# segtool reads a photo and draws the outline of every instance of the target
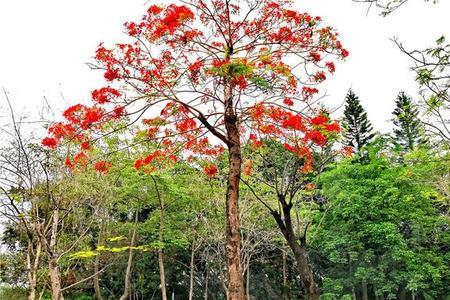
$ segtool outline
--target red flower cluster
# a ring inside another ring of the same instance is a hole
[[[180,28],[183,24],[194,19],[194,14],[187,6],[183,5],[179,6],[180,5],[170,4],[164,11],[164,17],[160,18],[159,17],[153,20],[153,28],[146,28],[150,30],[150,37],[155,40],[159,39],[164,36],[170,34],[174,34],[176,30]],[[154,6],[150,8],[150,12],[153,16],[158,15],[163,11],[160,7]]]
[[[295,130],[304,130],[305,127],[302,120],[301,116],[297,115],[290,115],[282,122],[281,126],[284,128],[289,128]]]
[[[103,161],[99,161],[95,163],[94,168],[97,171],[101,173],[108,173],[110,170],[112,166],[113,165],[109,162]]]
[[[324,146],[327,142],[327,141],[324,135],[318,131],[310,131],[305,134],[305,141],[311,141],[317,145],[322,146]]]
[[[81,104],[77,104],[68,108],[62,115],[72,124],[79,125],[83,129],[87,129],[93,124],[103,119],[104,113],[103,109],[95,106],[91,107],[88,107]]]
[[[288,106],[293,106],[294,104],[294,102],[289,98],[284,98],[283,103]]]
[[[98,89],[97,89],[91,92],[92,98],[94,101],[100,104],[104,104],[110,102],[111,97],[118,97],[121,95],[119,91],[115,89],[108,86]]]
[[[323,115],[319,115],[313,118],[312,118],[310,122],[312,125],[319,126],[323,125],[328,122],[328,117],[327,117]]]
[[[49,148],[56,148],[57,144],[57,142],[55,138],[47,137],[42,140],[42,145],[43,145]]]
[[[217,166],[212,164],[208,165],[205,165],[203,169],[206,175],[210,177],[215,177],[217,175],[218,171]]]

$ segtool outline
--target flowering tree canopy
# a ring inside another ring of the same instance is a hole
[[[311,170],[310,146],[325,146],[328,138],[339,131],[339,126],[324,113],[315,112],[310,109],[312,97],[319,92],[314,86],[335,71],[334,59],[348,56],[331,27],[321,26],[321,19],[292,9],[289,0],[211,0],[183,0],[180,4],[152,5],[140,21],[125,23],[126,33],[134,42],[119,43],[110,48],[100,43],[95,56],[95,66],[103,71],[107,85],[92,91],[92,106],[78,104],[67,109],[64,114],[65,122],[58,123],[49,128],[50,136],[43,140],[44,145],[54,149],[66,139],[80,144],[81,151],[68,161],[68,166],[86,163],[86,154],[103,135],[139,123],[143,124],[135,139],[136,143],[154,142],[153,151],[135,161],[135,169],[150,172],[182,158],[200,162],[208,176],[215,176],[218,168],[210,160],[227,149],[229,160],[227,195],[227,241],[228,297],[234,299],[243,299],[243,286],[239,262],[239,223],[237,211],[240,172],[242,164],[241,145],[245,140],[258,147],[262,138],[282,140],[286,148],[305,160],[304,171]],[[106,161],[94,165],[99,171],[105,172],[111,167]]]
[[[190,153],[190,157],[199,156],[205,157],[222,153],[223,145],[211,141],[211,134],[227,145],[231,143],[227,135],[224,120],[227,108],[235,111],[241,136],[257,144],[262,137],[284,138],[287,148],[300,154],[308,156],[305,144],[325,145],[327,134],[339,131],[339,126],[324,115],[308,117],[304,106],[319,91],[311,85],[326,79],[326,74],[335,72],[335,66],[329,54],[345,57],[349,54],[341,45],[331,27],[320,27],[320,18],[286,8],[287,1],[246,1],[246,11],[236,3],[226,6],[226,1],[188,1],[185,5],[153,6],[139,23],[129,22],[125,24],[127,34],[136,40],[132,44],[118,44],[111,48],[100,45],[96,53],[97,66],[103,70],[108,85],[92,91],[92,107],[78,104],[68,108],[64,113],[65,122],[53,125],[50,129],[51,136],[43,140],[44,145],[53,148],[65,138],[79,143],[82,150],[89,150],[92,142],[105,133],[106,124],[126,119],[128,123],[142,122],[147,134],[139,136],[142,141],[155,140],[164,151],[157,150],[141,160],[136,161],[135,167],[139,169],[166,159],[175,159],[173,155],[182,151]],[[233,98],[233,107],[225,107],[223,86],[231,86]]]

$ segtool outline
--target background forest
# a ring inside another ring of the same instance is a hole
[[[176,60],[164,54],[150,76],[137,67],[153,68],[141,62],[144,46],[117,45],[121,55],[100,45],[92,68],[102,71],[108,86],[92,92],[93,106],[73,106],[64,112],[62,122],[46,122],[47,136],[34,133],[26,119],[16,115],[8,92],[4,92],[10,124],[1,128],[0,159],[0,299],[136,300],[141,299],[363,299],[450,299],[450,44],[442,37],[424,49],[407,49],[396,39],[399,56],[408,57],[417,82],[418,94],[412,95],[402,92],[391,97],[396,106],[391,115],[392,131],[384,135],[375,131],[357,94],[351,88],[346,95],[344,112],[340,116],[312,98],[319,93],[313,86],[325,80],[325,72],[334,73],[334,63],[321,61],[328,54],[344,60],[348,54],[330,30],[316,27],[320,23],[302,14],[300,22],[280,8],[285,1],[262,2],[243,1],[268,19],[267,6],[281,12],[277,18],[307,28],[311,41],[298,37],[268,36],[264,41],[266,47],[255,55],[255,64],[251,63],[254,50],[236,46],[243,41],[224,30],[223,35],[230,38],[223,45],[205,46],[200,41],[201,34],[188,28],[190,11],[183,7],[150,6],[148,23],[160,24],[153,33],[149,24],[125,23],[128,36],[170,49],[173,53],[200,53],[197,47],[226,55],[223,61],[214,60],[209,68],[205,58],[186,64],[184,72]],[[304,64],[325,70],[310,75],[314,83],[293,92],[296,73],[286,70],[281,57],[296,51],[304,56]],[[210,97],[208,85],[224,90],[213,94],[224,102],[192,99],[183,103],[176,95],[183,93],[170,84],[174,81]],[[231,248],[234,232],[238,234],[238,257],[243,296],[233,284]],[[237,180],[237,231],[233,228],[232,184],[237,152],[239,156]],[[385,15],[392,13],[406,2],[357,1],[373,4]],[[215,1],[217,12],[201,13],[200,18],[221,24],[220,11],[233,1]],[[249,24],[244,37],[258,41],[260,33],[273,29]],[[301,95],[306,108],[295,111],[298,99],[293,95]],[[263,102],[247,104],[245,98],[265,97]],[[157,108],[161,115],[148,117],[143,113]],[[205,138],[207,132],[216,137],[217,145]],[[214,111],[203,109],[219,104],[224,107]],[[159,107],[162,98],[171,100],[169,105]],[[136,80],[138,76],[151,87],[147,89]],[[183,75],[173,79],[173,68]],[[287,27],[271,22],[276,30]],[[235,57],[245,50],[246,59]],[[109,86],[119,81],[122,89]],[[144,98],[145,110],[137,105]],[[112,105],[110,111],[100,105]],[[163,20],[155,17],[165,13]]]

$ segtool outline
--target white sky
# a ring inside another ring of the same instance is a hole
[[[96,47],[100,42],[111,43],[124,39],[122,23],[131,20],[139,20],[151,1],[141,0],[79,0],[75,1],[53,0],[0,0],[0,86],[8,90],[18,112],[35,112],[41,105],[44,96],[59,112],[70,103],[88,101],[91,90],[102,85],[102,74],[89,69],[86,64],[94,54]],[[336,74],[329,78],[321,90],[329,95],[325,100],[325,105],[336,106],[343,102],[347,90],[351,85],[360,98],[375,128],[383,132],[388,130],[395,97],[400,90],[405,90],[412,95],[416,95],[417,87],[413,75],[409,70],[410,62],[388,38],[396,36],[409,48],[422,48],[432,45],[437,38],[444,34],[450,39],[450,1],[443,1],[436,5],[425,3],[421,0],[413,0],[389,17],[383,18],[379,16],[377,11],[373,10],[366,17],[366,6],[347,0],[294,0],[298,9],[323,17],[325,24],[333,26],[340,32],[342,43],[351,52],[346,61],[338,64]],[[4,106],[3,95],[0,95],[0,106]]]

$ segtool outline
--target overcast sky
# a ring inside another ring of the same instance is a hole
[[[98,72],[90,70],[86,65],[91,59],[99,42],[111,43],[119,41],[124,37],[122,24],[126,21],[139,19],[151,1],[141,0],[79,0],[75,1],[53,0],[8,0],[1,0],[0,8],[0,86],[8,90],[17,111],[33,112],[42,105],[44,96],[57,110],[61,110],[69,104],[88,101],[91,90],[103,84],[102,75]],[[330,95],[323,101],[330,107],[338,106],[344,100],[347,89],[351,86],[359,96],[376,129],[384,132],[388,130],[395,97],[400,90],[404,90],[416,96],[417,88],[413,75],[409,70],[410,62],[389,39],[397,36],[407,48],[422,48],[432,45],[437,38],[444,34],[450,38],[450,0],[434,5],[418,0],[413,0],[392,15],[386,18],[380,17],[375,9],[366,14],[367,7],[348,0],[295,0],[295,6],[299,9],[322,17],[325,24],[337,28],[344,46],[351,52],[346,61],[338,64],[336,74],[328,79],[320,90]],[[4,106],[3,95],[0,96],[0,105]]]

